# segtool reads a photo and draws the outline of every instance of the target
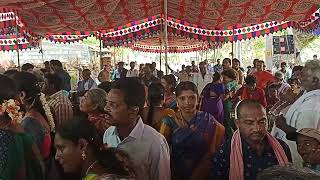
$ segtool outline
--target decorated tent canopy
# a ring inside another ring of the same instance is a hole
[[[0,6],[13,8],[17,10],[22,20],[31,31],[35,33],[46,34],[47,32],[54,33],[80,31],[97,31],[103,29],[112,29],[119,26],[125,25],[129,22],[133,22],[156,15],[163,14],[163,1],[155,0],[61,0],[21,0],[17,1],[0,1]],[[239,23],[248,24],[258,24],[262,22],[275,21],[287,21],[302,22],[307,20],[317,10],[319,1],[317,0],[223,0],[169,0],[167,5],[168,9],[168,16],[177,19],[183,20],[190,25],[196,26],[205,29],[215,29],[219,27],[223,29],[231,25]]]
[[[209,0],[168,0],[167,5],[167,10],[168,19],[164,18],[164,4],[163,0],[53,0],[20,0],[18,1],[0,1],[0,6],[12,9],[18,15],[25,26],[27,31],[31,32],[35,35],[42,35],[56,42],[65,42],[81,40],[90,34],[94,33],[104,40],[107,45],[120,45],[151,37],[158,33],[162,29],[164,21],[168,21],[168,32],[173,35],[206,42],[227,42],[248,39],[271,33],[291,27],[304,31],[313,31],[320,23],[319,11],[318,6],[319,0]]]
[[[171,53],[182,53],[196,51],[200,51],[207,50],[212,47],[211,46],[208,42],[196,41],[182,37],[172,35],[168,37],[168,52]],[[150,38],[148,38],[135,42],[126,44],[125,46],[137,51],[147,52],[156,53],[164,53],[165,51],[164,46],[163,48],[161,40],[162,38],[158,35]]]
[[[24,26],[16,15],[16,13],[10,9],[4,8],[0,10],[0,50],[3,51],[7,51],[19,49],[26,49],[35,47],[38,43],[36,39],[34,38],[26,31],[25,30]]]

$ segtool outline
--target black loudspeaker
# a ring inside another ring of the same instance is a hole
[[[274,36],[273,39],[273,54],[294,54],[294,42],[293,35],[286,35],[284,36]]]

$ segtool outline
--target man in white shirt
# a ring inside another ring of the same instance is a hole
[[[79,95],[83,94],[87,91],[94,88],[97,88],[97,84],[91,77],[91,71],[88,69],[84,69],[82,72],[82,78],[83,80],[78,82],[77,92]]]
[[[200,72],[196,73],[193,73],[193,81],[192,81],[198,88],[198,92],[201,93],[205,86],[210,83],[212,82],[212,74],[210,74],[207,72],[207,68],[205,62],[200,62],[199,65]]]
[[[290,89],[291,89],[291,86],[284,80],[285,78],[284,74],[280,71],[279,71],[277,72],[276,72],[274,76],[275,78],[274,82],[271,84],[275,84],[278,86],[277,93],[278,91],[278,96],[280,97]]]
[[[156,68],[156,62],[152,62],[151,66],[150,67],[151,71],[153,76],[157,78],[162,78],[160,77],[159,76],[159,72]]]
[[[135,64],[136,66],[135,62],[130,62],[130,68],[132,69],[128,70],[128,71],[126,75],[126,77],[138,77],[139,76],[139,72],[136,68],[135,70]]]
[[[171,176],[170,169],[170,154],[168,145],[165,138],[153,128],[144,124],[139,114],[145,103],[145,90],[140,81],[134,78],[124,78],[113,82],[112,86],[107,98],[107,103],[105,110],[111,117],[109,122],[112,126],[107,129],[104,135],[103,140],[104,144],[106,144],[110,147],[115,147],[127,152],[131,159],[137,175],[137,180],[170,180]]]
[[[297,151],[297,147],[295,142],[286,140],[290,136],[298,130],[298,131],[304,128],[311,128],[315,129],[320,130],[320,61],[316,60],[312,60],[307,62],[306,62],[305,66],[302,71],[301,78],[301,85],[304,89],[305,93],[291,105],[287,112],[283,111],[284,116],[279,116],[276,120],[276,124],[278,128],[273,128],[272,134],[278,138],[283,140],[289,145],[292,155],[294,164],[302,164],[302,160],[300,156]]]
[[[278,70],[284,74],[284,80],[287,81],[288,81],[288,80],[291,76],[291,74],[287,68],[287,63],[286,62],[282,62],[280,65],[280,70]]]

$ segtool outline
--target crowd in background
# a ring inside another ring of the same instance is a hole
[[[135,62],[131,62],[129,71],[123,62],[119,62],[113,70],[105,66],[98,76],[98,84],[93,78],[89,69],[83,69],[75,92],[71,91],[70,75],[65,71],[61,62],[57,60],[45,62],[43,68],[38,71],[32,64],[26,63],[19,70],[9,70],[0,76],[0,179],[78,179],[91,180],[95,179],[160,180],[216,179],[221,180],[286,179],[302,177],[306,179],[319,179],[320,167],[320,61],[316,57],[302,66],[294,66],[292,71],[285,62],[281,62],[279,69],[273,73],[266,69],[264,61],[255,58],[252,67],[242,68],[240,60],[225,58],[222,62],[218,59],[214,65],[205,60],[197,65],[194,61],[189,65],[182,65],[180,72],[174,71],[167,65],[171,72],[167,75],[157,69],[156,63],[141,64],[137,70]]]

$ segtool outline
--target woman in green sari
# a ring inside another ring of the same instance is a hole
[[[0,179],[7,180],[13,180],[17,179],[22,180],[44,180],[44,167],[41,158],[40,151],[39,151],[29,135],[25,134],[22,127],[20,127],[20,121],[22,118],[19,112],[20,108],[18,104],[15,100],[17,96],[17,89],[13,81],[9,78],[5,76],[0,75],[0,120]]]
[[[103,142],[95,126],[86,119],[78,118],[76,117],[74,120],[65,122],[57,131],[55,138],[56,155],[55,156],[56,160],[61,164],[66,173],[78,173],[82,180],[96,180],[100,179],[109,180],[135,180],[135,174],[128,156],[123,152],[117,149],[105,147],[102,143]]]
[[[234,121],[231,116],[231,112],[232,112],[235,106],[235,95],[237,91],[240,87],[238,84],[237,77],[237,73],[235,70],[231,69],[226,69],[228,70],[225,70],[221,73],[225,87],[226,91],[224,98],[224,125],[226,130],[226,134],[227,138],[231,138],[235,128],[236,128],[235,125]]]

